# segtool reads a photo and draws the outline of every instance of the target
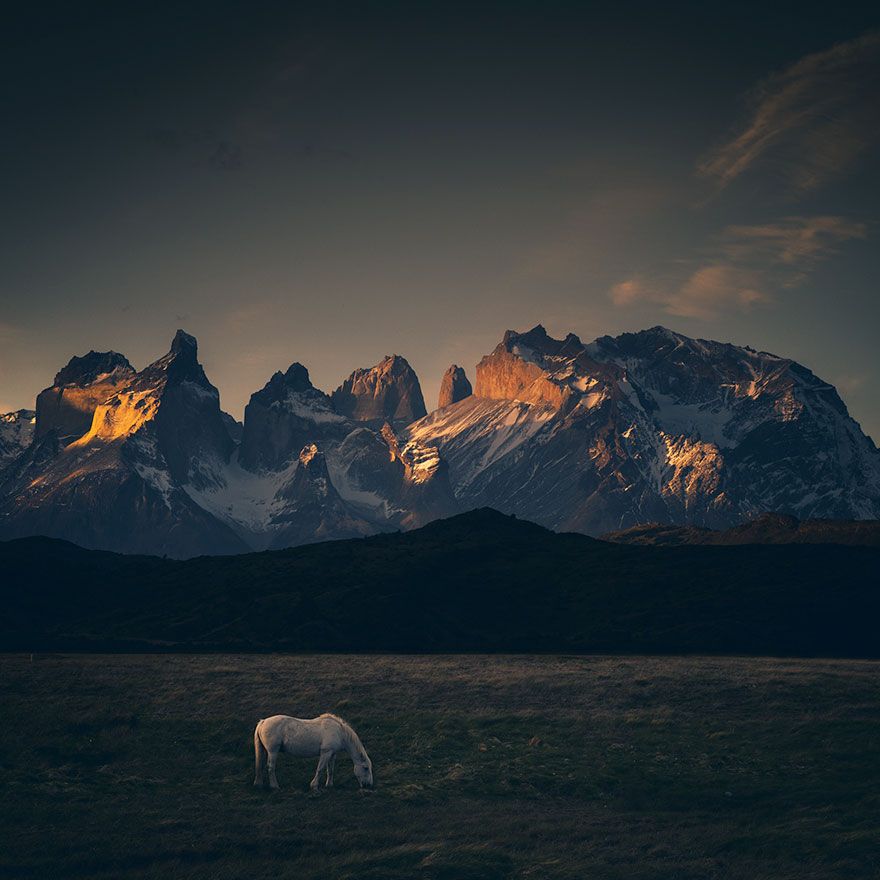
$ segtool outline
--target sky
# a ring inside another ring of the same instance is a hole
[[[71,356],[92,350],[120,350],[139,368],[165,353],[179,326],[198,337],[202,362],[226,409],[239,419],[250,394],[296,360],[307,366],[315,385],[330,392],[353,370],[397,352],[417,370],[430,410],[444,369],[458,362],[474,380],[474,366],[508,328],[525,330],[540,322],[555,336],[575,332],[584,340],[661,324],[690,336],[729,341],[793,358],[836,385],[854,417],[880,442],[880,302],[880,113],[880,11],[841,2],[806,15],[803,5],[568,3],[238,3],[22,4],[0,30],[0,101],[5,125],[0,150],[0,412],[29,406]]]

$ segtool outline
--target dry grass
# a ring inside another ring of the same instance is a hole
[[[874,662],[702,658],[241,656],[23,656],[0,656],[0,782],[2,786],[0,873],[3,877],[406,878],[750,878],[873,878],[880,870],[876,844],[880,837],[880,670]],[[337,711],[355,724],[373,758],[378,788],[367,795],[358,791],[346,760],[337,769],[338,787],[317,797],[306,793],[313,763],[280,758],[278,794],[252,789],[252,729],[257,718],[276,712],[309,716],[323,710]]]

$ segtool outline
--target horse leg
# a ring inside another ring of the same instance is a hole
[[[321,751],[315,774],[310,784],[310,787],[313,791],[318,789],[319,785],[319,780],[321,772],[325,769],[333,753],[328,750],[326,751]]]
[[[254,732],[255,766],[255,773],[254,786],[262,787],[263,783],[263,776],[267,752],[259,736],[259,723]]]
[[[335,767],[336,753],[334,752],[327,763],[326,772],[326,787],[332,787]]]
[[[279,787],[275,771],[276,763],[278,752],[277,750],[273,751],[267,751],[268,757],[268,772],[270,789],[278,789]]]

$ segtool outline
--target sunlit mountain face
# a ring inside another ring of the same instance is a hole
[[[187,3],[156,2],[134,10],[129,4],[16,7],[4,21],[4,163],[0,280],[0,509],[0,537],[48,533],[96,547],[184,556],[257,550],[412,528],[485,505],[553,528],[597,535],[645,526],[728,529],[763,515],[866,520],[877,517],[880,360],[877,356],[880,174],[880,11],[865,4],[798,16],[749,3],[729,15],[704,5],[528,3],[388,4]]]
[[[835,388],[789,358],[723,343],[690,338],[660,327],[584,343],[574,334],[555,340],[539,325],[526,333],[510,332],[477,366],[473,387],[459,366],[446,371],[439,408],[426,415],[419,379],[405,357],[390,355],[373,367],[356,369],[331,395],[313,387],[307,369],[297,362],[252,395],[242,427],[220,409],[220,395],[204,373],[195,338],[179,330],[167,354],[139,372],[114,352],[76,356],[38,397],[35,419],[19,413],[4,416],[5,439],[0,508],[0,537],[48,534],[91,547],[182,556],[282,547],[416,527],[465,510],[488,506],[558,530],[597,535],[648,523],[724,529],[769,512],[805,518],[880,519],[880,452],[849,415]]]
[[[16,84],[1,97],[6,120],[0,283],[0,413],[27,409],[70,354],[118,349],[138,368],[155,359],[159,343],[183,325],[200,340],[210,381],[223,391],[224,409],[241,422],[252,392],[296,360],[307,366],[312,384],[329,392],[340,387],[353,368],[401,351],[420,378],[427,410],[438,400],[444,370],[456,363],[475,382],[474,366],[506,329],[544,325],[556,339],[572,330],[585,340],[663,325],[691,338],[716,339],[785,354],[834,384],[867,434],[880,438],[880,360],[876,356],[880,142],[875,100],[880,88],[880,14],[873,4],[835,4],[807,16],[746,2],[733,14],[698,4],[529,2],[456,4],[258,3],[218,0],[213,5],[159,1],[149,4],[18,4],[3,21],[2,81]],[[334,403],[340,415],[360,421],[372,405],[354,412],[344,390]],[[414,398],[396,414],[404,422],[422,415]],[[79,429],[72,392],[59,404]]]

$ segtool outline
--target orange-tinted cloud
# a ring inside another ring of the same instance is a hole
[[[680,317],[707,319],[717,316],[720,312],[732,310],[749,310],[755,305],[769,301],[770,297],[760,287],[762,280],[757,272],[723,263],[715,263],[699,267],[678,284],[660,283],[654,285],[642,277],[635,277],[619,282],[610,289],[611,300],[616,306],[624,307],[647,303],[657,305],[668,314]]]
[[[866,238],[867,230],[864,224],[836,216],[802,217],[791,216],[776,222],[754,225],[733,225],[725,228],[709,252],[708,259],[684,277],[652,281],[643,276],[635,276],[615,284],[609,291],[610,299],[618,308],[647,303],[661,307],[666,313],[681,317],[708,319],[729,311],[747,311],[758,305],[772,303],[774,291],[795,287],[805,281],[817,263],[837,253],[841,244],[848,240]]]

